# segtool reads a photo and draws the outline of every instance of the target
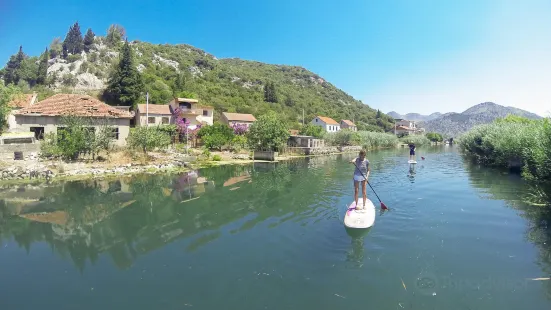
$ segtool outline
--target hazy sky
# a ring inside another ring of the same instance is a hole
[[[55,36],[63,39],[70,25],[78,20],[83,33],[89,27],[102,36],[110,24],[117,23],[125,26],[130,41],[136,39],[156,43],[186,43],[205,50],[219,58],[235,57],[272,63],[302,66],[318,74],[356,98],[384,112],[394,110],[400,113],[460,112],[477,103],[488,101],[521,108],[543,115],[551,111],[551,0],[473,0],[451,1],[432,0],[346,1],[314,0],[244,1],[117,1],[109,0],[81,1],[58,1],[0,0],[0,62],[5,63],[21,44],[26,54],[39,55]]]

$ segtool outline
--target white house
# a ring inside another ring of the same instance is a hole
[[[411,129],[415,131],[416,127],[416,125],[415,121],[411,121],[403,119],[395,119],[395,126],[402,126]]]
[[[338,122],[337,122],[331,118],[322,116],[318,116],[312,120],[311,124],[322,127],[326,132],[336,132],[340,130],[340,126]]]
[[[340,124],[342,129],[348,129],[352,131],[357,131],[357,127],[352,121],[348,120],[341,120],[341,122]]]

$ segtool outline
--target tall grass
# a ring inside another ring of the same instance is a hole
[[[350,145],[361,146],[366,149],[371,149],[389,147],[395,147],[398,143],[398,139],[395,135],[386,133],[365,131],[358,131],[356,132],[348,130],[341,130],[335,133],[327,133],[324,138],[327,144],[335,146],[348,146]]]
[[[461,137],[459,141],[460,146],[466,153],[475,157],[478,162],[491,166],[496,166],[507,167],[516,162],[520,162],[523,174],[527,178],[541,180],[551,180],[551,123],[549,119],[533,121],[529,120],[523,121],[519,121],[515,119],[510,120],[504,119],[490,124],[482,125],[475,127]]]
[[[430,140],[424,135],[408,135],[398,139],[403,143],[407,143],[405,144],[413,143],[417,146],[427,145],[430,144]]]

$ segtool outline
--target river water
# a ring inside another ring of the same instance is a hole
[[[4,187],[0,193],[0,309],[324,309],[551,309],[551,280],[532,280],[551,276],[551,232],[549,207],[540,206],[550,202],[545,190],[524,182],[516,175],[473,165],[459,155],[455,147],[439,146],[418,149],[418,165],[408,166],[406,149],[385,150],[367,153],[372,167],[370,182],[390,211],[377,214],[375,225],[371,229],[357,232],[344,229],[343,218],[346,207],[353,199],[352,166],[346,163],[356,154],[317,157],[273,164],[257,163],[253,165],[216,167],[177,175],[147,175],[108,181],[69,182],[57,185]],[[369,198],[379,207],[379,201],[368,186]]]

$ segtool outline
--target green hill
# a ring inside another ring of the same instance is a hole
[[[193,95],[203,103],[215,106],[215,118],[225,111],[243,113],[251,113],[258,117],[269,110],[277,111],[293,128],[298,128],[304,111],[306,124],[316,115],[329,116],[338,121],[345,119],[354,120],[360,129],[367,129],[376,131],[389,130],[392,126],[392,118],[382,113],[377,119],[377,111],[355,99],[316,74],[301,67],[269,64],[238,59],[218,59],[202,50],[186,44],[169,45],[132,41],[133,63],[141,74],[146,88],[150,95],[150,103],[159,104],[167,103],[173,96]],[[80,27],[74,25],[65,39],[54,39],[43,56],[47,54],[47,75],[44,70],[44,63],[40,67],[42,56],[19,55],[20,63],[18,68],[16,53],[0,73],[5,81],[18,77],[17,83],[25,92],[38,91],[41,99],[55,92],[78,92],[100,96],[107,85],[108,78],[119,60],[119,53],[124,41],[125,32],[123,28],[111,26],[106,36],[87,36],[83,41],[79,39]],[[272,83],[276,94],[270,102],[265,101],[264,88]],[[145,91],[138,103],[145,102]]]

